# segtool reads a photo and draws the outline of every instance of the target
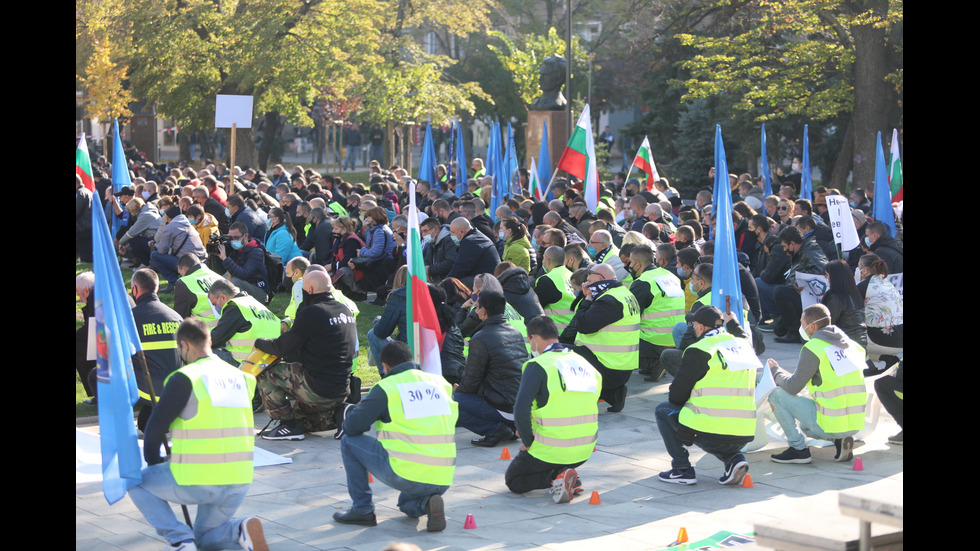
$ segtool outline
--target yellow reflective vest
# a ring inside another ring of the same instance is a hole
[[[382,378],[378,384],[387,396],[390,423],[376,421],[376,428],[379,441],[387,452],[392,469],[398,476],[411,481],[441,486],[451,486],[456,460],[455,427],[458,416],[458,405],[452,398],[452,387],[440,376],[424,372],[419,369],[410,369]]]
[[[825,433],[840,433],[863,430],[865,423],[865,412],[867,397],[863,369],[858,369],[840,377],[833,369],[829,356],[831,344],[820,339],[812,339],[803,345],[819,358],[819,372],[821,376],[821,384],[817,386],[813,384],[812,379],[807,384],[808,391],[816,403],[817,423]],[[860,357],[865,358],[865,349],[851,339],[845,339],[850,347],[855,347]]]
[[[548,400],[545,406],[539,407],[536,399],[531,405],[531,422],[534,439],[528,451],[535,459],[554,464],[572,464],[587,460],[591,456],[597,440],[598,424],[598,411],[597,404],[602,387],[602,377],[583,357],[569,350],[552,350],[544,353],[526,363],[534,362],[541,366],[547,377]],[[571,391],[565,381],[570,373],[585,380],[594,380],[594,391]]]
[[[238,307],[244,319],[250,323],[250,327],[244,331],[236,333],[227,341],[226,348],[237,362],[241,362],[251,353],[255,340],[259,338],[274,339],[281,335],[281,324],[279,319],[262,304],[248,294],[227,300],[226,304],[233,303]]]
[[[623,315],[619,320],[594,333],[586,333],[578,332],[575,344],[586,346],[606,368],[617,370],[628,370],[637,369],[639,362],[639,344],[641,324],[639,306],[634,296],[624,287],[620,285],[608,289],[598,300],[609,298],[621,303]]]
[[[171,425],[172,449],[170,468],[176,482],[180,485],[219,485],[250,484],[253,478],[253,453],[254,445],[252,400],[255,390],[256,381],[254,377],[235,368],[215,357],[206,357],[183,367],[175,373],[183,373],[192,382],[192,393],[187,406]],[[212,400],[212,394],[235,398],[240,406],[215,405]]]
[[[723,435],[742,436],[754,436],[756,423],[755,390],[755,379],[756,371],[752,369],[734,371],[729,369],[727,364],[719,349],[719,345],[731,344],[737,339],[726,331],[720,333],[702,338],[685,349],[684,354],[688,354],[692,350],[699,350],[709,355],[708,370],[704,377],[695,384],[690,397],[679,414],[679,422],[685,426],[699,432]]]

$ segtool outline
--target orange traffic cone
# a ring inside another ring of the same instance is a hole
[[[372,474],[369,471],[369,483],[373,483],[374,481]]]
[[[855,459],[853,469],[855,471],[862,471],[864,470],[863,463],[862,459],[859,457]]]
[[[598,491],[593,491],[589,502],[590,505],[596,505],[601,504],[601,500]]]
[[[742,487],[745,488],[753,488],[754,486],[752,479],[750,474],[746,474],[744,479],[743,480]]]
[[[467,516],[464,523],[464,529],[474,529],[477,527],[475,523],[475,520],[472,514],[467,514]]]
[[[500,457],[501,460],[511,460],[512,458],[508,447],[504,447],[502,450]]]
[[[688,535],[685,527],[681,527],[678,534],[676,543],[687,543],[689,540]]]

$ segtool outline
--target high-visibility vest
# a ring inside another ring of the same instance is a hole
[[[259,338],[274,339],[281,335],[281,324],[279,319],[262,304],[248,294],[229,299],[226,304],[233,303],[238,307],[244,319],[251,324],[247,330],[235,334],[227,341],[226,348],[237,362],[241,362],[251,353],[255,340]]]
[[[677,278],[664,268],[657,268],[652,270],[645,270],[640,276],[638,280],[649,284],[653,300],[650,305],[641,315],[641,338],[645,341],[658,346],[674,347],[672,332],[674,326],[685,321],[684,296],[674,297],[667,297],[657,283],[656,278],[663,277]]]
[[[560,333],[568,326],[574,316],[574,311],[570,308],[575,298],[569,283],[571,273],[565,266],[558,266],[538,278],[537,283],[544,279],[550,279],[558,290],[562,295],[561,299],[557,302],[546,305],[542,304],[545,314],[554,321]]]
[[[339,216],[349,216],[348,212],[338,201],[333,201],[326,206]]]
[[[598,413],[597,404],[602,385],[602,376],[583,358],[574,352],[553,350],[544,353],[526,363],[535,362],[541,366],[547,376],[548,400],[545,406],[539,408],[536,399],[531,405],[531,422],[534,439],[527,452],[540,461],[557,464],[572,464],[587,460],[591,455],[597,440],[598,424]],[[595,378],[595,392],[569,391],[558,367],[563,363],[567,368],[581,370]]]
[[[617,286],[606,291],[598,300],[609,297],[619,302],[622,306],[623,315],[621,319],[609,325],[594,333],[589,334],[578,332],[575,344],[586,346],[606,368],[617,370],[628,370],[637,369],[639,362],[639,344],[641,324],[639,306],[634,296],[625,287]]]
[[[254,445],[252,401],[256,384],[255,378],[214,357],[205,357],[176,371],[188,377],[192,384],[192,395],[189,400],[195,401],[196,407],[184,409],[180,416],[171,424],[171,450],[170,469],[178,485],[219,485],[250,484],[253,479],[253,453]],[[209,389],[221,385],[226,392],[235,394],[242,405],[238,407],[213,405]],[[191,411],[194,416],[187,418],[182,416]]]
[[[714,434],[738,436],[752,436],[755,432],[756,421],[755,392],[755,369],[733,371],[729,369],[719,349],[719,345],[731,343],[737,339],[729,333],[722,332],[701,339],[689,346],[683,353],[687,354],[692,349],[701,351],[709,355],[708,370],[704,377],[695,384],[690,396],[679,415],[679,423],[696,431]]]
[[[865,412],[867,397],[863,369],[857,369],[840,378],[833,369],[826,349],[832,344],[819,339],[812,339],[803,345],[819,358],[819,371],[822,383],[818,386],[813,385],[812,380],[807,383],[808,391],[816,403],[817,423],[825,433],[841,433],[862,430],[865,426]],[[856,348],[861,358],[865,357],[865,349],[852,340],[845,338],[848,345]]]
[[[214,310],[208,298],[208,293],[212,284],[216,281],[223,278],[202,264],[199,269],[182,277],[179,279],[198,300],[192,308],[192,314],[205,323],[209,331],[218,323]]]
[[[381,379],[378,384],[387,396],[390,424],[377,420],[376,425],[378,439],[387,452],[392,469],[398,476],[411,481],[440,486],[448,486],[452,483],[456,460],[455,427],[458,416],[458,405],[452,398],[452,387],[440,376],[424,372],[418,369],[410,369]],[[406,416],[406,404],[402,400],[432,402],[433,409],[448,409],[448,413],[423,416],[410,419]]]

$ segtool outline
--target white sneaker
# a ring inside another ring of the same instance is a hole
[[[263,527],[260,520],[254,517],[248,517],[240,524],[239,544],[245,551],[269,551],[269,547],[265,539]]]
[[[577,473],[575,470],[570,468],[563,471],[553,480],[550,492],[555,503],[566,503],[570,501],[574,495],[574,490],[578,480]]]

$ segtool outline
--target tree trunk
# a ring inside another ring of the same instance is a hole
[[[394,121],[388,121],[386,124],[386,154],[387,152],[385,163],[386,168],[394,165],[396,161],[396,149],[395,126]]]
[[[853,117],[848,122],[842,142],[841,147],[834,164],[828,186],[840,190],[845,194],[848,188],[847,184],[847,180],[852,167],[852,163],[854,158],[854,126]],[[855,180],[855,184],[851,187],[860,187]]]
[[[271,111],[264,114],[265,122],[265,126],[262,143],[258,152],[257,164],[263,172],[267,172],[267,166],[271,160],[278,161],[282,159],[270,159],[274,146],[282,127],[278,111]]]
[[[187,160],[189,164],[194,160],[191,157],[190,139],[188,133],[184,132],[178,132],[178,144],[179,148],[178,157],[178,161]]]
[[[238,128],[236,132],[236,155],[234,160],[229,158],[229,167],[234,166],[254,168],[258,165],[258,156],[254,141],[254,136],[252,128]],[[228,153],[230,155],[230,149]]]
[[[873,185],[875,166],[876,132],[887,130],[888,111],[892,103],[893,88],[884,81],[887,74],[887,58],[886,29],[866,25],[851,27],[855,50],[854,76],[855,80],[855,106],[853,115],[854,185],[866,188]],[[875,0],[870,7],[880,15],[884,16],[887,12],[888,4],[887,0]]]

